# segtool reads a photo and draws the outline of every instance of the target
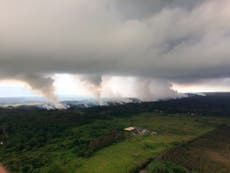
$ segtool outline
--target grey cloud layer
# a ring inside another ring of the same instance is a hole
[[[213,0],[206,1],[189,9],[185,7],[186,1],[182,2],[178,1],[161,1],[152,1],[151,4],[155,8],[159,6],[161,10],[152,13],[145,18],[139,19],[129,19],[123,20],[120,16],[124,13],[120,13],[112,1],[100,0],[94,1],[84,0],[79,0],[75,1],[71,0],[62,1],[50,0],[44,2],[33,0],[11,1],[1,0],[0,14],[1,28],[0,27],[1,38],[0,59],[1,63],[0,67],[2,72],[17,73],[31,72],[40,73],[61,72],[84,73],[96,73],[101,74],[106,73],[132,75],[143,75],[154,76],[162,78],[179,77],[203,77],[228,75],[230,62],[229,58],[230,52],[228,48],[230,44],[230,2],[226,0],[217,1]],[[150,4],[143,1],[142,10],[136,7],[130,10],[136,10],[140,13],[150,6]],[[138,6],[141,1],[133,1],[133,7],[136,2]],[[191,1],[187,1],[189,6]]]
[[[230,73],[230,21],[230,0],[155,0],[151,1],[143,0],[96,0],[92,1],[88,0],[48,0],[44,1],[32,0],[0,0],[0,72],[2,76],[13,76],[20,74],[24,75],[31,74],[41,75],[46,74],[68,72],[68,73],[91,74],[100,76],[105,74],[114,75],[137,76],[159,78],[167,80],[177,81],[194,80],[202,78],[228,77]]]
[[[169,8],[182,8],[188,10],[193,8],[196,6],[200,5],[204,0],[158,0],[117,0],[115,3],[115,8],[116,6],[118,11],[119,11],[123,14],[123,18],[130,19],[140,19],[148,17],[150,17],[155,14],[160,12],[162,9]]]

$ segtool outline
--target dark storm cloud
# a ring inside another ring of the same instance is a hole
[[[143,18],[150,17],[156,13],[159,13],[162,9],[171,8],[183,8],[187,10],[194,8],[194,6],[196,6],[201,5],[199,4],[205,0],[118,0],[116,1],[115,2],[115,7],[117,7],[117,10],[122,13],[123,17],[129,19],[139,19]]]
[[[167,82],[196,80],[209,78],[222,77],[229,77],[230,55],[230,0],[186,0],[155,0],[151,1],[143,0],[96,0],[92,1],[88,0],[48,0],[44,1],[32,0],[23,0],[19,1],[11,0],[0,0],[0,71],[2,78],[13,78],[21,74],[29,84],[33,85],[28,76],[32,75],[36,77],[46,79],[48,84],[51,80],[44,76],[56,73],[66,73],[94,75],[96,79],[100,79],[100,76],[107,75],[136,76],[139,78],[152,78],[164,80]]]

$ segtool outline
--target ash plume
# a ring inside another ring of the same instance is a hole
[[[159,79],[148,78],[134,77],[125,77],[119,76],[115,77],[107,76],[105,77],[104,77],[101,85],[102,87],[101,91],[101,95],[102,97],[115,98],[119,98],[121,97],[126,98],[130,97],[134,98],[138,98],[142,100],[143,101],[155,101],[161,99],[177,98],[186,96],[185,94],[181,94],[174,90],[170,82],[165,80]]]
[[[4,79],[13,79],[25,82],[29,88],[40,95],[44,96],[46,98],[51,102],[53,103],[56,108],[61,109],[65,109],[64,105],[61,104],[55,92],[55,89],[53,85],[54,81],[51,77],[35,74],[24,75],[20,74],[22,75],[8,76],[5,78],[1,78]]]
[[[65,109],[65,106],[60,103],[58,98],[56,94],[55,93],[55,89],[53,85],[54,81],[51,77],[43,77],[33,74],[35,75],[28,75],[20,76],[19,79],[25,81],[33,91],[37,92],[45,97],[51,102],[53,103],[56,108],[61,109]]]
[[[80,77],[79,78],[82,83],[82,84],[88,91],[92,93],[94,97],[98,100],[99,104],[99,105],[103,105],[102,96],[102,90],[103,88],[102,83],[103,79],[102,76],[96,75],[91,75],[87,74],[89,75],[80,75]]]

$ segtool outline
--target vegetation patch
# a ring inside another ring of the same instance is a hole
[[[191,171],[196,171],[200,173],[229,173],[230,171],[230,127],[224,125],[219,127],[215,130],[209,133],[183,145],[180,145],[166,152],[160,156],[160,160],[169,161],[177,164],[182,165]]]
[[[171,162],[163,161],[155,161],[151,163],[148,167],[146,173],[190,173],[190,171],[189,171],[185,168],[184,167]]]
[[[56,173],[60,172],[71,173],[131,173],[138,169],[150,159],[155,157],[165,150],[190,140],[211,131],[219,125],[224,123],[229,123],[229,118],[221,117],[209,117],[197,116],[160,114],[155,112],[143,113],[132,113],[132,109],[128,110],[121,106],[117,107],[103,108],[105,107],[88,109],[71,109],[62,111],[20,110],[0,110],[0,140],[4,143],[0,145],[0,162],[12,173]],[[123,130],[128,127],[141,127],[141,132],[146,132],[158,132],[153,135],[131,135]],[[213,156],[216,154],[208,152],[209,155]]]

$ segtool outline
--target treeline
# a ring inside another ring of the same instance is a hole
[[[148,112],[161,112],[169,114],[177,114],[177,113],[193,115],[205,115],[210,116],[208,115],[221,116],[230,116],[230,105],[229,107],[230,99],[230,93],[206,93],[206,96],[196,95],[191,95],[190,93],[189,97],[182,98],[178,99],[163,100],[155,102],[130,103],[123,105],[108,106],[100,107],[93,107],[86,110],[87,112],[91,113],[96,112],[100,113],[99,112],[117,116],[131,115],[135,113]]]

